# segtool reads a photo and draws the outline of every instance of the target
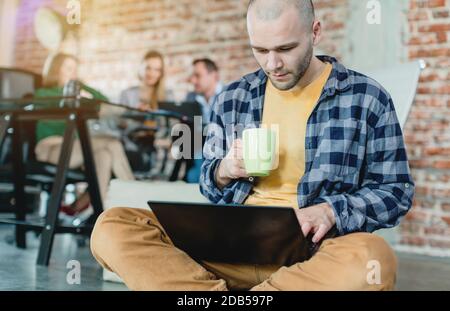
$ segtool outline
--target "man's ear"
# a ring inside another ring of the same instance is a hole
[[[219,72],[216,71],[214,74],[215,81],[218,82],[220,81],[220,77]]]
[[[313,44],[314,46],[318,45],[321,39],[321,25],[320,21],[316,20],[315,20],[313,24],[312,30],[313,40]]]

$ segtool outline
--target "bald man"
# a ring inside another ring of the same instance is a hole
[[[189,255],[175,247],[153,214],[148,210],[117,208],[104,212],[97,221],[92,237],[92,253],[102,265],[121,276],[129,288],[140,290],[217,290],[240,289],[265,290],[392,290],[395,284],[397,265],[395,254],[383,239],[371,233],[377,229],[394,227],[411,207],[414,190],[414,184],[410,174],[403,137],[390,95],[374,80],[346,68],[331,56],[314,56],[314,47],[319,43],[321,35],[321,22],[315,18],[313,4],[308,0],[252,0],[249,5],[247,21],[251,47],[260,69],[227,86],[217,98],[212,108],[211,124],[204,149],[205,162],[202,167],[200,190],[211,202],[251,205],[286,206],[294,208],[303,234],[311,236],[318,249],[310,259],[290,266],[238,264],[219,262],[194,261]],[[279,141],[279,164],[268,176],[257,178],[247,175],[242,158],[242,128],[277,126]]]

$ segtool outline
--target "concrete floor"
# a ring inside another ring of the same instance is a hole
[[[32,231],[27,234],[27,250],[19,249],[10,243],[14,233],[13,226],[8,226],[0,225],[0,290],[27,291],[41,290],[62,291],[71,291],[75,290],[92,291],[105,291],[128,290],[123,284],[107,282],[102,282],[102,270],[90,253],[88,245],[81,247],[77,247],[77,242],[75,237],[69,234],[57,235],[54,242],[53,251],[49,267],[37,266],[36,262],[39,244],[40,241]],[[76,260],[80,262],[80,284],[68,284],[66,278],[70,269],[66,268],[67,263],[72,260]]]
[[[96,291],[127,290],[125,285],[102,281],[102,270],[91,255],[88,246],[78,247],[75,238],[70,235],[56,235],[50,267],[40,267],[35,264],[39,242],[34,233],[29,233],[27,237],[28,246],[26,250],[18,249],[6,241],[12,239],[13,227],[0,225],[0,290],[7,291],[14,290],[18,291],[29,290],[53,290],[57,291],[64,290],[70,291],[75,290]],[[397,286],[397,290],[450,290],[450,258],[438,258],[399,253],[399,270]],[[70,285],[66,280],[69,269],[65,267],[69,260],[78,260],[81,265],[81,284]]]

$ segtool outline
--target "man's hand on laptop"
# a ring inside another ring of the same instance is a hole
[[[313,243],[319,243],[322,239],[327,233],[334,225],[336,221],[333,210],[328,203],[320,203],[322,204],[315,205],[305,208],[299,209],[295,209],[296,215],[302,229],[302,231],[305,237],[310,233],[314,233],[312,240]]]
[[[235,139],[232,144],[231,148],[226,156],[220,163],[218,168],[216,172],[216,183],[219,188],[223,188],[230,183],[233,179],[245,178],[249,177],[246,172],[243,159],[242,143],[242,139]]]

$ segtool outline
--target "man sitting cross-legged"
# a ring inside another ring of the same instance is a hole
[[[92,252],[103,266],[117,273],[131,290],[216,290],[239,289],[266,290],[389,290],[394,288],[397,264],[394,252],[383,239],[371,233],[377,229],[395,226],[411,207],[414,190],[402,134],[392,101],[388,93],[375,81],[361,74],[348,69],[331,57],[314,55],[314,48],[321,38],[321,23],[314,17],[314,9],[311,0],[252,0],[249,5],[247,21],[251,47],[261,69],[227,86],[217,98],[212,108],[211,123],[203,152],[205,160],[202,166],[200,190],[211,202],[294,207],[304,235],[312,234],[314,243],[322,243],[312,259],[289,266],[238,264],[215,262],[195,261],[187,254],[174,246],[152,212],[142,209],[114,208],[103,213],[97,221],[92,237]],[[277,125],[279,129],[279,165],[269,176],[256,179],[247,176],[242,159],[242,144],[239,131],[227,130],[228,125],[237,128],[256,127]],[[337,236],[323,240],[324,235],[334,226],[337,230]],[[380,275],[372,280],[369,272],[376,266]]]

